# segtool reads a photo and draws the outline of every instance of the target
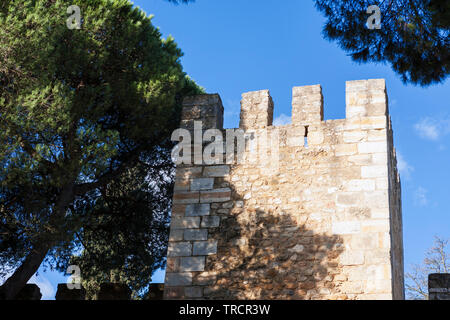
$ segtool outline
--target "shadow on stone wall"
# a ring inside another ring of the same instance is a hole
[[[204,290],[204,299],[343,299],[333,281],[340,276],[339,263],[339,257],[343,250],[343,240],[340,236],[321,234],[304,227],[309,222],[298,212],[283,212],[279,206],[267,212],[250,208],[240,196],[233,189],[233,207],[229,208],[229,203],[219,204],[213,204],[215,214],[221,216],[221,222],[218,228],[210,229],[210,235],[218,241],[218,250],[217,255],[207,257],[206,271],[215,271],[217,281]]]

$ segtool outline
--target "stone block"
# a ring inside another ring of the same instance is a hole
[[[323,132],[319,131],[310,131],[309,130],[307,139],[308,145],[321,145],[324,141],[324,136]]]
[[[353,251],[347,251],[342,253],[340,257],[340,263],[345,266],[357,265],[361,265],[364,264],[364,251],[355,251],[351,250]]]
[[[182,117],[182,127],[189,130],[193,128],[187,125],[190,121],[202,121],[204,129],[223,129],[223,107],[221,99],[218,94],[203,94],[184,98],[181,119]]]
[[[194,178],[196,179],[191,179],[190,190],[193,191],[208,190],[213,188],[214,184],[214,178]]]
[[[361,300],[393,300],[393,295],[390,293],[380,293],[376,294],[362,294],[358,296],[358,299]]]
[[[387,139],[387,134],[386,129],[379,129],[377,130],[372,130],[368,131],[368,136],[367,141],[386,141]]]
[[[201,286],[211,285],[215,283],[217,279],[217,273],[215,272],[201,272],[203,273],[199,273],[194,280],[194,285],[203,285]]]
[[[376,190],[376,191],[364,193],[364,202],[368,207],[375,208],[385,208],[389,206],[389,204],[388,199],[389,199],[387,190]]]
[[[360,117],[377,116],[386,115],[388,111],[387,108],[387,99],[384,79],[372,79],[368,80],[348,81],[346,83],[346,116],[348,119]]]
[[[192,273],[190,272],[182,272],[178,273],[166,273],[165,287],[166,286],[174,287],[181,286],[190,286],[192,283]]]
[[[189,229],[184,231],[184,239],[188,241],[192,241],[196,240],[200,241],[204,241],[208,239],[208,230],[206,229]]]
[[[173,217],[171,223],[171,228],[176,229],[180,229],[199,228],[200,226],[200,217],[186,217],[182,218],[178,217]]]
[[[166,270],[166,272],[179,272],[180,261],[180,257],[167,257]]]
[[[208,241],[194,242],[193,247],[193,255],[196,256],[202,256],[213,255],[217,253],[217,246],[218,242],[215,240],[212,240]]]
[[[359,294],[363,293],[364,287],[364,285],[362,281],[346,281],[348,282],[344,282],[341,287],[341,292],[343,292],[347,294]]]
[[[200,203],[204,203],[226,202],[231,200],[231,189],[229,188],[219,188],[221,189],[216,189],[208,191],[201,191],[200,194]]]
[[[387,166],[388,160],[387,153],[385,152],[381,153],[373,153],[372,156],[372,164],[380,166]]]
[[[367,137],[367,132],[363,131],[347,131],[346,133],[345,131],[343,137],[344,143],[357,143],[359,142],[366,141]]]
[[[298,244],[296,245],[292,248],[287,250],[289,251],[297,253],[300,253],[304,251],[305,247],[302,245]]]
[[[365,289],[367,292],[374,293],[388,293],[392,292],[392,280],[390,279],[372,279],[366,281]]]
[[[212,206],[208,203],[204,203],[206,204],[194,204],[188,205],[187,204],[185,213],[186,217],[206,216],[208,216],[210,213],[210,206]]]
[[[176,178],[174,187],[174,191],[181,191],[186,192],[184,191],[189,191],[189,187],[190,187],[189,181],[178,179],[180,178]]]
[[[389,264],[390,262],[391,257],[389,251],[387,250],[389,247],[380,246],[377,246],[382,248],[380,249],[373,249],[369,251],[366,251],[365,258],[365,260],[366,264],[370,265],[375,264]],[[378,239],[379,241],[384,239]]]
[[[180,267],[179,267],[181,272],[192,271],[204,271],[205,265],[205,257],[201,256],[198,256],[194,257],[185,257],[181,258],[180,263]]]
[[[188,242],[169,242],[168,251],[168,257],[190,256],[192,252],[192,244]],[[191,230],[187,230],[185,231],[189,231]],[[185,238],[186,240],[186,235]]]
[[[351,156],[350,156],[346,159],[351,163],[357,165],[368,165],[373,163],[372,160],[372,155],[370,154],[359,154]]]
[[[358,221],[345,221],[343,222],[333,222],[332,225],[332,233],[338,235],[352,234],[356,234],[360,232],[361,230],[361,223]]]
[[[335,145],[335,155],[339,157],[340,156],[350,156],[356,154],[358,150],[357,149],[357,145],[355,144],[338,144],[340,145]]]
[[[200,196],[199,192],[190,192],[176,191],[175,193],[174,191],[173,202],[175,204],[188,204],[199,203],[199,196]]]
[[[184,288],[185,292],[185,297],[188,298],[199,298],[203,297],[203,288],[201,287],[186,287]]]
[[[359,204],[362,198],[361,194],[356,192],[350,192],[346,193],[342,193],[337,195],[337,205],[340,206],[355,206]]]
[[[206,166],[204,169],[204,173],[202,174],[206,177],[225,177],[229,175],[230,173],[230,167],[227,165],[221,165],[219,166]]]
[[[376,189],[379,190],[388,190],[389,186],[388,176],[386,176],[382,178],[377,178],[376,181]]]
[[[387,165],[385,166],[362,166],[361,169],[361,177],[364,178],[374,178],[387,177],[388,173],[388,169]]]
[[[304,136],[298,136],[296,137],[289,137],[287,140],[287,145],[290,147],[300,147],[304,146],[305,138]]]
[[[389,232],[390,230],[390,220],[386,219],[378,220],[371,220],[363,221],[361,222],[362,226],[362,230],[364,233],[381,232]]]
[[[204,228],[214,228],[219,227],[220,223],[220,217],[218,216],[204,216],[206,217],[202,217],[201,227]]]
[[[390,215],[389,208],[373,208],[371,211],[371,218],[374,219],[389,219]]]
[[[180,180],[188,181],[190,178],[201,177],[202,172],[203,168],[199,166],[193,166],[195,167],[177,168],[176,171],[176,178]]]
[[[379,142],[362,142],[358,144],[358,152],[362,154],[367,153],[386,153],[387,151],[387,145],[386,141],[383,141]]]
[[[183,239],[184,230],[182,229],[174,229],[172,226],[170,230],[169,241],[182,241]]]
[[[184,293],[184,288],[186,287],[168,287],[165,283],[164,292],[164,299],[175,300],[180,300],[185,298]]]
[[[387,126],[387,119],[384,115],[380,117],[370,117],[362,118],[360,121],[360,125],[362,130],[374,130],[385,129]]]
[[[322,89],[320,85],[314,85],[308,86],[294,87],[292,91],[292,124],[306,124],[319,122],[323,121],[323,100]]]
[[[245,129],[254,129],[265,128],[272,125],[274,104],[271,96],[269,90],[261,90],[259,91],[249,92],[242,94],[241,106],[240,121],[239,128]]]
[[[352,179],[354,180],[350,180],[344,184],[346,191],[354,192],[355,191],[374,191],[375,189],[375,181],[371,180],[364,180]]]

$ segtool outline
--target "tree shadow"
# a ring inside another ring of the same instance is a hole
[[[209,286],[204,288],[203,299],[244,299],[248,300],[269,299],[345,299],[336,286],[336,277],[340,274],[339,257],[343,250],[343,239],[339,236],[316,232],[308,228],[308,214],[301,209],[285,211],[276,206],[270,210],[254,209],[255,205],[247,205],[247,201],[232,188],[232,202],[212,205],[211,214],[221,216],[221,222],[218,228],[210,229],[209,238],[218,241],[218,254],[206,258],[206,270],[215,281],[211,281]],[[197,273],[194,277],[194,283],[204,281],[205,273]],[[228,183],[223,181],[220,185],[224,186]]]

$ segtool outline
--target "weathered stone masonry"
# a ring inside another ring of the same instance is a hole
[[[346,119],[323,121],[323,99],[320,86],[294,87],[293,92],[292,124],[278,127],[272,126],[274,104],[268,91],[244,93],[242,97],[240,127],[245,130],[247,139],[266,130],[269,134],[277,130],[279,166],[274,170],[272,161],[262,161],[257,164],[251,163],[215,165],[184,165],[177,168],[164,295],[166,299],[404,299],[401,193],[384,79],[346,82]],[[181,126],[200,136],[202,132],[193,131],[195,121],[203,121],[204,129],[214,128],[223,129],[223,107],[219,96],[214,94],[191,97],[185,99]],[[243,158],[251,157],[252,151],[247,148]]]

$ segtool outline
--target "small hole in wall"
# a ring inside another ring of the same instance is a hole
[[[305,126],[305,130],[304,143],[304,147],[306,147],[307,149],[308,145],[308,126]]]

